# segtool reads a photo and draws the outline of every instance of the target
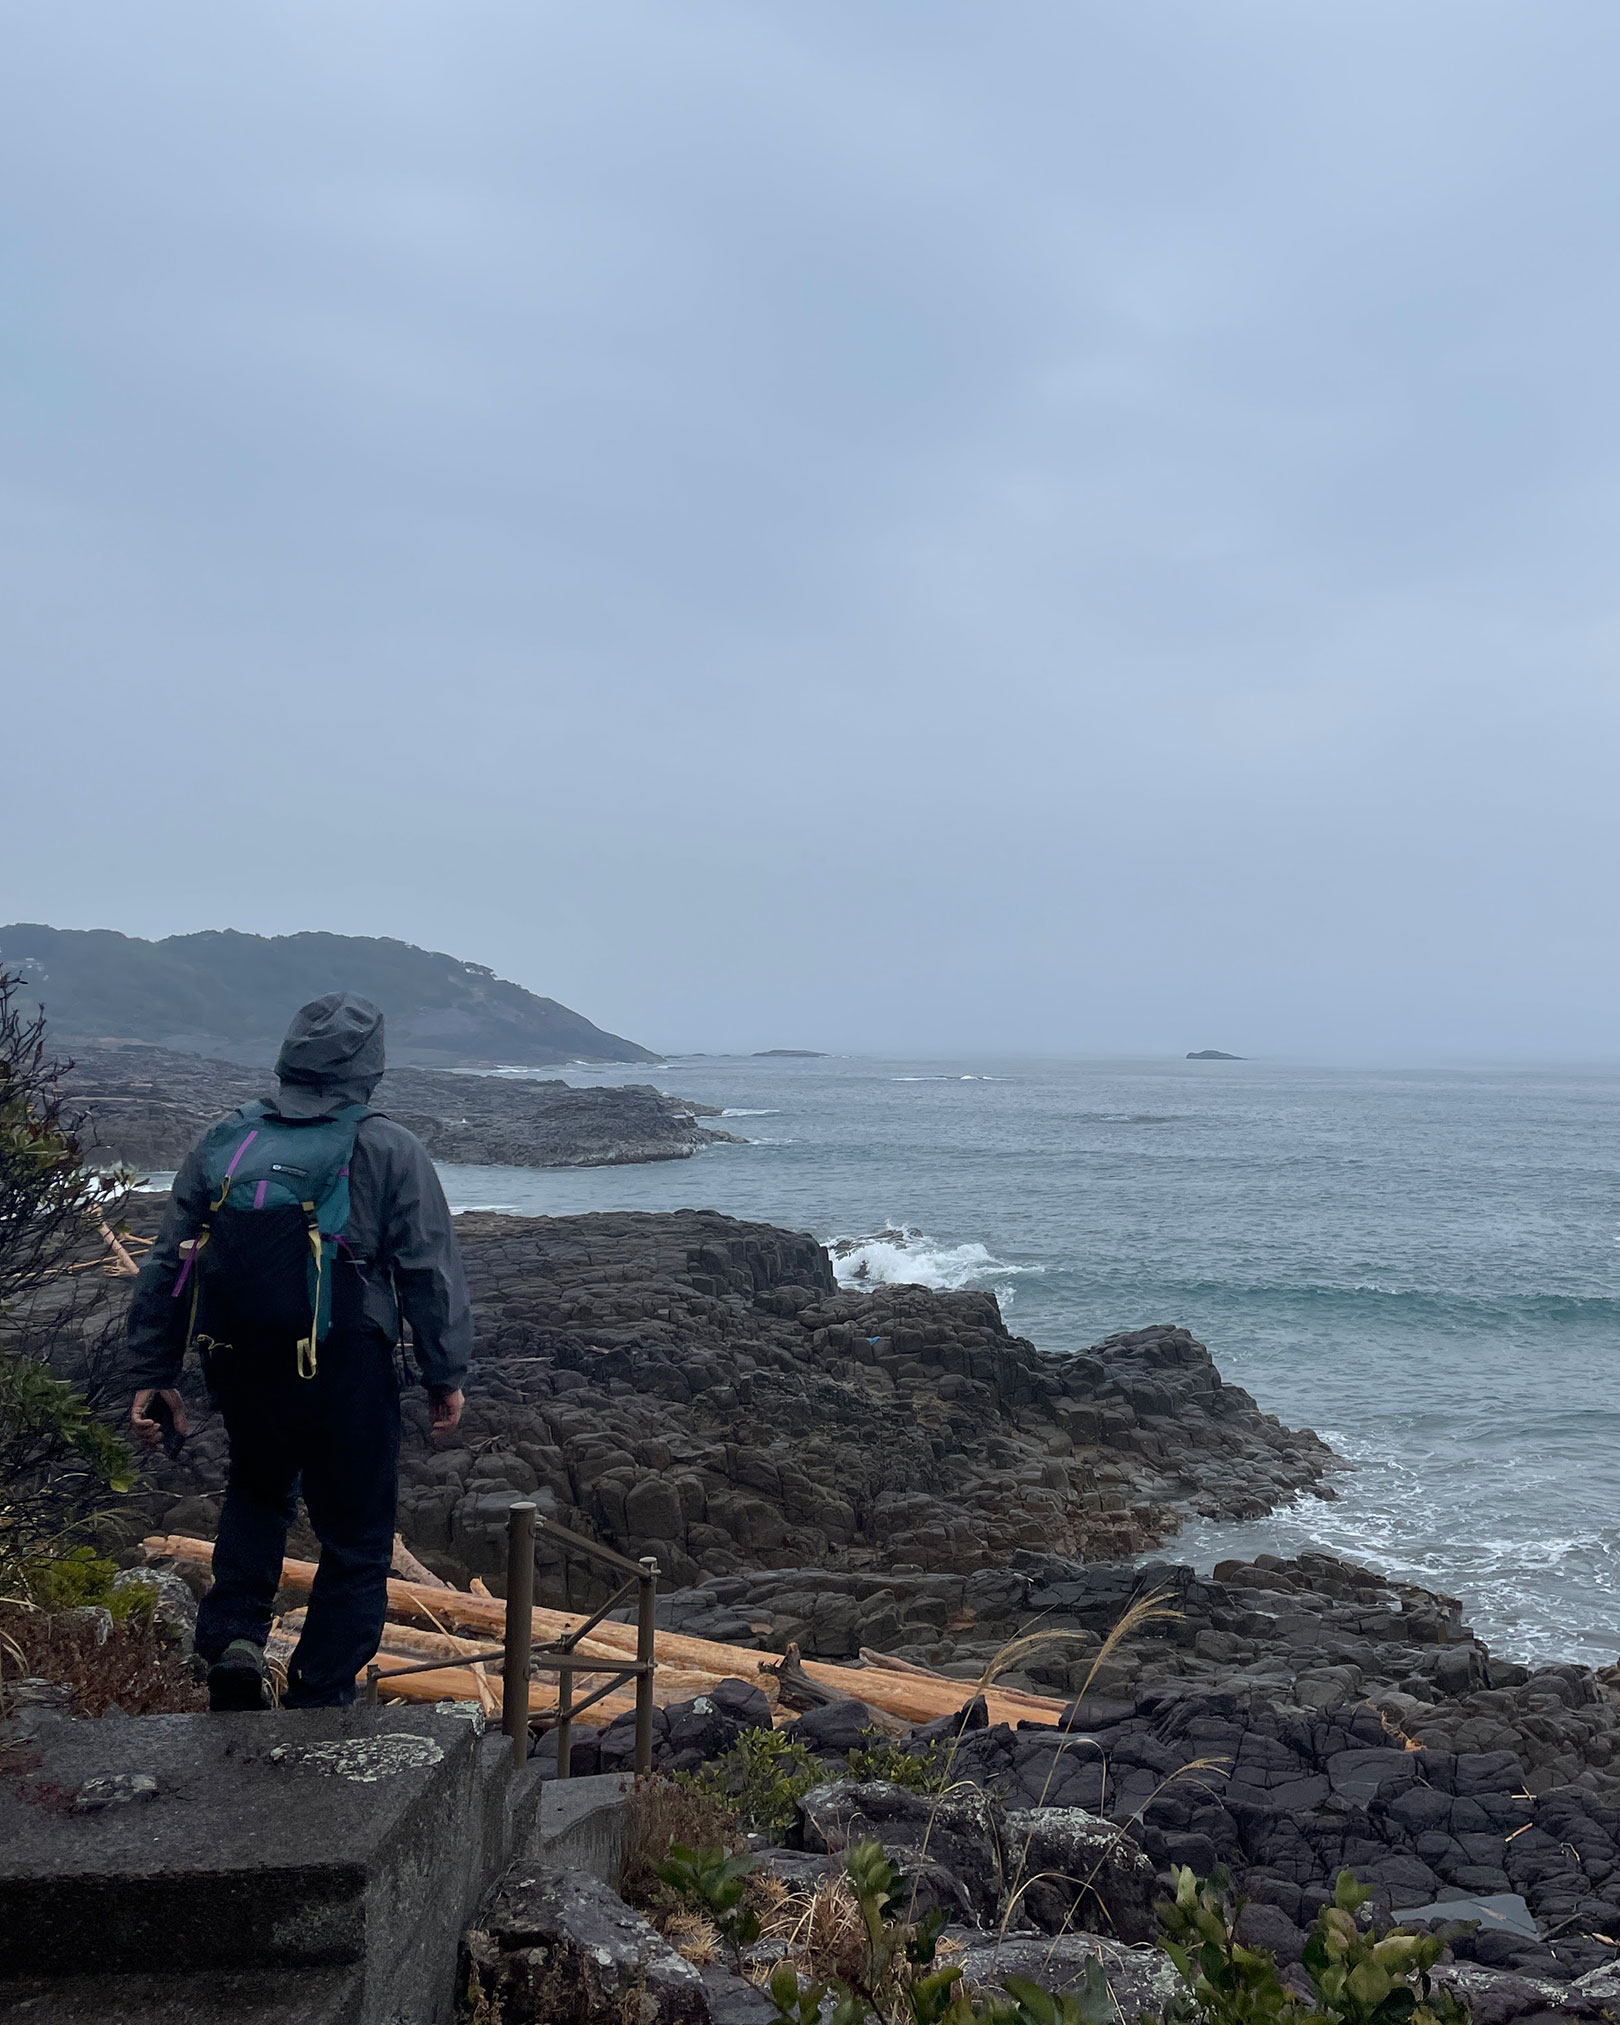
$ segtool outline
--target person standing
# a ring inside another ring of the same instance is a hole
[[[148,1447],[163,1437],[156,1400],[182,1437],[189,1431],[177,1383],[186,1349],[195,1343],[229,1436],[229,1469],[209,1591],[199,1610],[195,1646],[208,1665],[211,1709],[256,1709],[271,1705],[264,1650],[300,1488],[321,1556],[282,1702],[289,1707],[346,1706],[381,1639],[395,1529],[401,1408],[394,1350],[407,1320],[436,1435],[459,1424],[473,1331],[466,1281],[449,1209],[428,1153],[411,1133],[368,1106],[384,1068],[384,1018],[373,1003],[345,992],[307,1003],[293,1018],[275,1065],[279,1095],[243,1107],[205,1133],[177,1174],[163,1228],[142,1266],[129,1313],[133,1433]]]

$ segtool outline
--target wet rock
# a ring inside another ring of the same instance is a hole
[[[794,1741],[802,1743],[815,1755],[826,1758],[842,1758],[851,1752],[869,1746],[877,1717],[866,1703],[846,1698],[805,1713],[787,1727],[787,1733]]]
[[[401,1465],[401,1533],[420,1557],[449,1555],[467,1573],[499,1573],[501,1500],[537,1485],[561,1521],[630,1554],[657,1553],[666,1594],[752,1570],[784,1578],[736,1608],[693,1598],[691,1631],[760,1623],[778,1649],[790,1636],[815,1657],[853,1659],[862,1645],[971,1643],[1019,1615],[1026,1585],[1010,1566],[1019,1553],[1119,1560],[1161,1541],[1189,1514],[1265,1510],[1320,1482],[1337,1461],[1313,1433],[1283,1429],[1219,1376],[1206,1349],[1178,1327],[1129,1331],[1080,1356],[1047,1356],[1008,1331],[992,1295],[887,1285],[840,1290],[825,1250],[808,1236],[705,1212],[544,1219],[472,1214],[457,1219],[474,1299],[479,1351],[457,1449],[505,1457],[502,1470],[450,1483],[419,1399],[408,1395]],[[199,1398],[194,1437],[178,1457],[151,1460],[148,1480],[168,1530],[211,1531],[218,1512],[194,1503],[223,1482],[223,1447]],[[542,1601],[599,1603],[602,1579],[576,1566],[565,1594],[561,1561],[541,1557]],[[889,1571],[902,1578],[889,1588],[788,1583],[789,1572]],[[133,1218],[155,1220],[156,1205],[136,1205]]]

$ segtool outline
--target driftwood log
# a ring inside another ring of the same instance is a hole
[[[799,1659],[795,1648],[783,1656],[660,1630],[655,1638],[655,1701],[660,1705],[690,1699],[729,1677],[760,1687],[781,1721],[818,1694],[825,1701],[854,1698],[908,1726],[956,1713],[982,1694],[991,1723],[1033,1720],[1057,1723],[1067,1704],[1058,1699],[943,1677],[901,1662],[849,1665]],[[444,1653],[446,1668],[398,1679],[385,1686],[390,1698],[413,1701],[484,1700],[464,1655],[494,1648],[504,1635],[505,1605],[501,1600],[394,1578],[388,1583],[389,1613],[379,1664],[393,1651],[402,1664]],[[589,1658],[635,1658],[635,1626],[603,1621],[579,1645],[580,1678],[588,1671]],[[201,1568],[212,1566],[213,1542],[184,1535],[154,1535],[142,1543],[149,1561],[170,1560]],[[585,1614],[535,1608],[532,1634],[537,1645],[550,1644],[582,1624]],[[635,1705],[632,1685],[594,1704],[579,1720],[604,1724]],[[282,1568],[283,1591],[308,1595],[317,1564],[288,1558]],[[530,1713],[545,1717],[556,1710],[555,1675],[531,1682]],[[489,1667],[487,1686],[499,1707],[501,1684],[497,1667]],[[429,1650],[412,1649],[424,1632],[444,1640]],[[413,1631],[411,1645],[395,1641],[402,1627]]]

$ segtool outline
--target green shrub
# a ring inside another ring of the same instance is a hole
[[[53,1557],[40,1557],[22,1564],[23,1583],[29,1600],[47,1613],[86,1606],[106,1607],[116,1622],[135,1621],[152,1616],[156,1598],[150,1586],[134,1584],[115,1590],[116,1563],[98,1556],[90,1546],[77,1546]]]
[[[943,1790],[946,1780],[946,1765],[940,1743],[932,1740],[921,1750],[908,1749],[875,1730],[867,1730],[868,1744],[848,1753],[847,1760],[851,1776],[859,1780],[884,1780],[923,1794],[937,1794]]]
[[[792,1958],[777,1964],[766,1986],[781,2025],[809,2025],[822,2017],[837,2025],[1003,2025],[1120,2025],[1120,2015],[1098,1962],[1088,1962],[1079,1994],[1054,1993],[1025,1978],[1006,1977],[1001,1992],[976,1998],[963,1986],[960,1966],[936,1964],[937,1944],[947,1916],[939,1907],[915,1921],[907,1917],[910,1883],[876,1840],[852,1846],[844,1859],[844,1877],[859,1909],[864,1935],[857,1962],[845,1973],[803,1983]]]
[[[778,1837],[794,1824],[799,1800],[828,1775],[806,1747],[777,1730],[745,1730],[731,1750],[696,1773],[684,1776],[699,1791],[728,1806],[748,1832]]]
[[[1356,1918],[1373,1894],[1346,1869],[1338,1875],[1334,1903],[1319,1914],[1304,1948],[1304,1965],[1315,1999],[1314,2004],[1285,1989],[1270,1952],[1245,1946],[1235,1934],[1243,1902],[1232,1895],[1226,1873],[1219,1869],[1203,1882],[1184,1867],[1175,1871],[1176,1899],[1158,1907],[1165,1946],[1186,1987],[1187,1996],[1167,2008],[1165,2025],[1322,2025],[1463,2025],[1469,2010],[1447,1986],[1434,1986],[1430,1974],[1457,1928],[1421,1933],[1395,1928],[1380,1934]]]

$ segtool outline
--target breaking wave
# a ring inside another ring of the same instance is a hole
[[[779,1115],[778,1110],[765,1108],[735,1107],[725,1107],[720,1114],[723,1118],[766,1117]]]
[[[1044,1271],[1041,1266],[1019,1265],[997,1260],[983,1244],[975,1241],[953,1246],[942,1244],[915,1226],[889,1226],[865,1236],[841,1236],[829,1241],[828,1248],[839,1285],[852,1288],[881,1284],[916,1284],[945,1292],[992,1285],[1020,1274]],[[1003,1306],[1011,1300],[1012,1287],[995,1287]]]

